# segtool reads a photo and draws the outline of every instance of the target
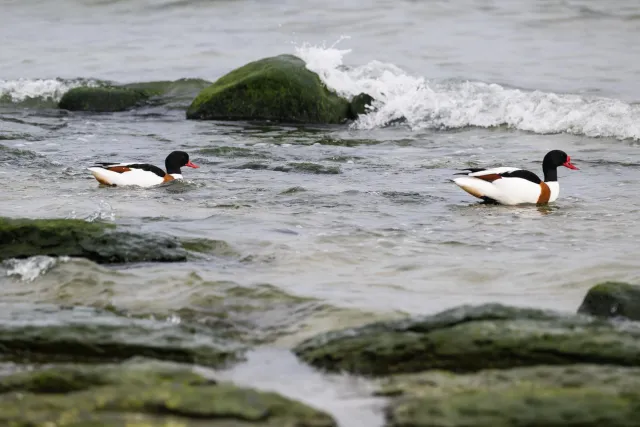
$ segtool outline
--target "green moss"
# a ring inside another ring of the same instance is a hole
[[[144,91],[117,87],[78,87],[70,90],[63,95],[59,103],[59,108],[74,111],[107,112],[111,112],[124,111],[139,105],[148,99],[150,95]]]
[[[252,62],[223,76],[196,97],[187,111],[187,119],[222,120],[265,120],[306,123],[342,123],[350,116],[349,102],[327,89],[316,74],[308,70],[303,60],[291,55],[281,55]]]
[[[634,320],[640,320],[640,286],[619,282],[605,282],[592,287],[587,294],[577,312],[606,318],[613,317],[622,317]]]
[[[6,425],[50,426],[52,421],[57,426],[100,425],[197,426],[279,426],[335,427],[335,422],[329,415],[274,393],[262,392],[225,383],[208,380],[183,367],[159,364],[140,364],[136,363],[117,366],[79,367],[63,367],[20,374],[0,379],[0,420]],[[38,385],[43,377],[50,381],[55,378],[61,385],[52,384],[55,392],[48,388],[43,394]],[[82,377],[82,386],[74,389],[65,389],[66,385],[75,382]],[[135,424],[127,423],[136,420]]]
[[[546,366],[514,369],[503,371],[489,370],[470,375],[454,375],[437,372],[397,376],[388,380],[379,394],[394,397],[387,410],[387,427],[466,426],[489,427],[498,426],[504,427],[543,426],[558,427],[571,426],[639,426],[640,422],[635,415],[640,403],[640,392],[637,386],[640,376],[640,369],[587,365],[577,365],[569,367],[550,367]]]
[[[0,217],[0,260],[12,258],[23,258],[38,255],[83,257],[101,263],[113,263],[155,261],[186,261],[187,253],[180,245],[178,240],[168,236],[154,235],[141,235],[124,231],[115,231],[115,226],[111,224],[98,223],[72,219],[12,219]]]
[[[378,375],[438,369],[466,372],[490,368],[505,368],[546,364],[562,365],[583,362],[605,363],[626,366],[640,365],[640,330],[623,330],[611,323],[579,316],[566,316],[548,311],[508,307],[497,304],[487,304],[475,307],[463,306],[434,315],[393,322],[381,322],[357,328],[323,334],[302,343],[294,349],[295,353],[307,363],[332,371],[343,370],[365,374]]]

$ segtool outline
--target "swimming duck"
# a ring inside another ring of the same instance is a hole
[[[200,168],[189,160],[189,155],[183,151],[173,151],[166,157],[165,164],[166,172],[154,165],[143,163],[121,163],[97,162],[94,166],[87,168],[96,179],[102,184],[113,186],[132,186],[149,187],[157,185],[177,179],[182,179],[181,167],[185,166],[193,168]]]
[[[476,168],[464,169],[469,172],[456,173],[464,176],[453,180],[456,184],[468,193],[489,203],[496,203],[506,205],[513,205],[533,203],[538,204],[546,204],[554,201],[558,198],[560,189],[557,174],[557,168],[562,166],[575,170],[579,169],[571,163],[571,158],[562,150],[552,150],[545,155],[542,164],[544,176],[544,182],[533,172],[513,167],[500,167],[489,169]]]

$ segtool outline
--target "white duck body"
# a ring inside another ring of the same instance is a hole
[[[174,151],[169,154],[165,160],[165,164],[167,172],[156,166],[149,164],[132,162],[122,163],[100,162],[91,167],[87,168],[92,174],[101,184],[113,186],[128,186],[151,187],[170,181],[183,178],[180,168],[184,166],[194,168],[200,167],[190,162],[188,153],[181,151]]]
[[[161,176],[151,171],[133,167],[127,167],[136,163],[119,163],[103,167],[90,167],[88,169],[97,180],[105,185],[126,186],[152,187],[175,179],[182,179],[182,175],[178,174],[167,174]],[[119,172],[118,171],[126,168],[130,170]]]
[[[478,171],[473,171],[462,177],[453,180],[457,185],[470,194],[484,200],[490,199],[504,205],[533,204],[541,204],[553,202],[558,198],[560,190],[558,181],[541,181],[534,173],[514,167],[499,167]]]

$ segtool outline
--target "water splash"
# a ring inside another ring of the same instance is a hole
[[[97,220],[104,221],[115,221],[115,214],[110,204],[104,200],[100,200],[99,205],[97,210],[86,217],[85,221],[89,222],[93,222]],[[75,211],[71,213],[75,215]]]
[[[43,275],[50,270],[60,262],[67,262],[70,258],[65,256],[57,258],[46,256],[35,256],[24,259],[11,259],[3,262],[3,265],[6,269],[6,276],[17,276],[21,281],[30,282]]]
[[[428,129],[452,129],[474,126],[487,128],[501,126],[542,134],[567,133],[592,137],[613,137],[619,139],[640,139],[640,105],[629,104],[619,100],[599,97],[586,97],[570,94],[560,94],[507,88],[497,84],[466,81],[430,81],[422,77],[411,76],[395,65],[374,60],[362,66],[346,67],[342,60],[352,50],[335,48],[341,39],[330,47],[305,44],[295,47],[295,53],[307,63],[307,68],[317,73],[327,86],[348,99],[362,92],[367,93],[375,99],[370,112],[362,116],[350,126],[355,129],[371,129],[386,126],[397,121],[402,121],[413,130]]]

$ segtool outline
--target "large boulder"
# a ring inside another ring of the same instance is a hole
[[[188,119],[214,120],[267,120],[298,123],[324,123],[328,124],[341,123],[352,117],[350,105],[348,101],[327,89],[316,74],[307,69],[304,60],[292,55],[281,55],[252,62],[227,74],[205,89],[194,99],[186,114]]]
[[[638,412],[640,405],[640,369],[608,366],[586,365],[573,365],[567,367],[545,366],[483,371],[475,374],[459,375],[434,371],[425,373],[396,376],[383,385],[379,393],[392,398],[386,412],[387,427],[468,427],[532,427],[536,426],[555,427],[575,426],[588,427],[640,427]]]
[[[0,217],[0,260],[12,258],[24,258],[38,255],[84,257],[99,263],[143,262],[156,261],[183,261],[187,259],[187,252],[175,237],[160,235],[143,235],[130,232],[116,230],[113,224],[100,223],[71,219],[13,219]]]
[[[33,370],[0,378],[0,421],[1,425],[42,427],[51,426],[133,426],[158,427],[175,426],[192,427],[201,426],[224,427],[239,426],[274,427],[293,426],[308,427],[335,427],[336,423],[330,415],[272,392],[263,392],[204,377],[183,366],[147,362],[118,365],[80,366],[64,366]]]
[[[378,322],[365,326],[321,334],[299,344],[294,350],[300,358],[314,366],[333,371],[344,371],[374,375],[414,372],[433,369],[442,369],[458,372],[470,372],[492,368],[507,368],[545,364],[560,365],[590,361],[625,366],[640,366],[640,328],[627,325],[623,327],[604,320],[578,315],[564,315],[550,311],[510,307],[497,304],[487,304],[478,306],[463,306],[432,315],[397,321]]]
[[[635,320],[640,320],[640,286],[617,282],[605,282],[592,287],[588,292],[577,312],[600,317],[609,318],[620,317]]]

